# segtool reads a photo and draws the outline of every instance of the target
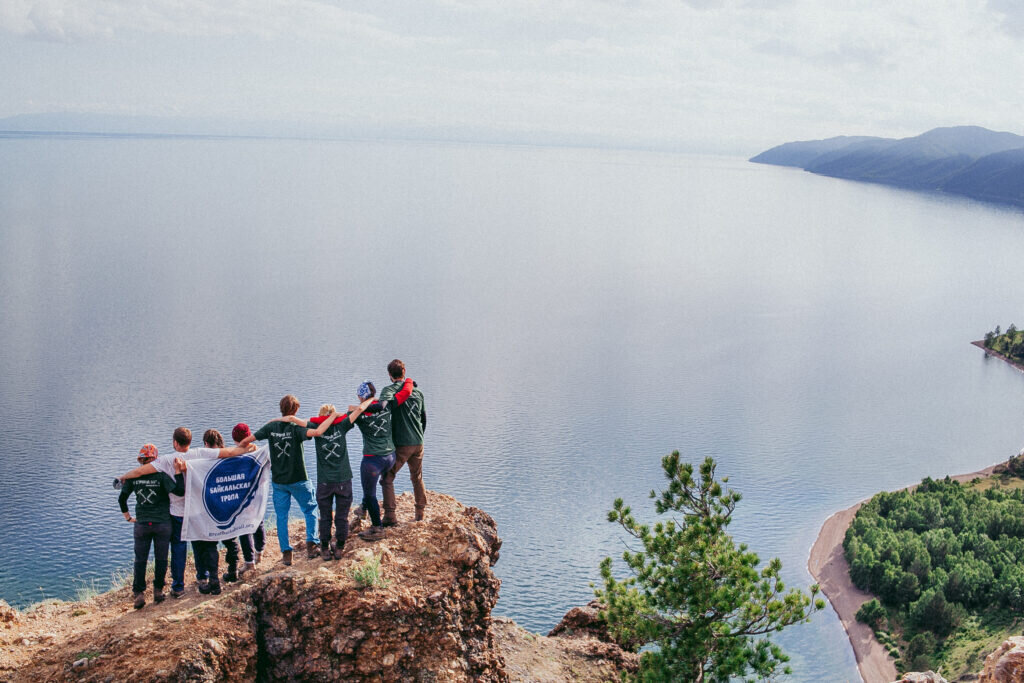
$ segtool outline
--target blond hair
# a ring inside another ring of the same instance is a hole
[[[332,404],[324,404],[320,407],[319,412],[319,416],[327,416],[335,412],[335,406]]]

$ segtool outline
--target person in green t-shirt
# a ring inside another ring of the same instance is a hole
[[[398,471],[407,463],[415,501],[415,521],[423,520],[427,499],[422,474],[423,444],[427,418],[423,394],[415,384],[410,396],[405,402],[396,408],[392,420],[392,432],[396,455],[395,464],[380,478],[383,497],[383,527],[398,525],[394,484]],[[381,390],[381,399],[386,400],[394,396],[402,387],[405,377],[405,365],[400,359],[395,359],[386,366],[392,383]]]
[[[126,481],[121,487],[118,504],[127,522],[134,522],[134,560],[132,589],[135,609],[141,609],[145,604],[146,579],[145,574],[151,545],[153,546],[155,563],[153,584],[154,590],[154,602],[159,603],[166,599],[163,592],[168,564],[168,554],[172,530],[169,494],[184,495],[184,479],[180,470],[173,479],[165,473],[156,472]],[[142,465],[149,464],[157,458],[157,447],[152,444],[146,444],[141,447],[137,460]],[[127,499],[133,492],[136,498],[135,517],[131,516],[128,510]]]
[[[279,419],[308,427],[306,434],[314,437],[317,461],[317,481],[316,496],[320,517],[321,556],[324,561],[341,558],[348,534],[348,515],[352,501],[352,474],[347,451],[346,435],[363,412],[371,403],[373,399],[368,399],[358,406],[352,406],[350,412],[340,416],[331,403],[322,405],[317,416],[305,421],[292,416]],[[335,540],[332,549],[330,541],[332,522],[335,528]]]
[[[368,541],[376,541],[384,538],[385,534],[380,515],[380,508],[376,496],[376,487],[380,476],[390,470],[395,462],[395,448],[392,437],[392,423],[394,411],[410,397],[413,387],[411,379],[405,378],[401,389],[392,397],[371,403],[366,410],[355,422],[363,435],[363,456],[360,466],[360,472],[363,495],[362,508],[369,513],[372,525],[370,529],[360,532],[359,537]],[[376,391],[372,382],[365,381],[358,387],[357,394],[361,402],[374,398]]]
[[[305,518],[307,555],[311,559],[319,553],[319,540],[317,536],[317,507],[313,497],[313,491],[305,469],[303,442],[311,438],[304,427],[290,422],[273,420],[242,440],[239,445],[246,446],[256,440],[269,440],[271,467],[272,496],[277,522],[277,531],[283,564],[291,566],[293,551],[289,541],[288,518],[292,497],[296,501]],[[294,416],[300,405],[295,395],[288,394],[282,398],[279,405],[282,416]]]

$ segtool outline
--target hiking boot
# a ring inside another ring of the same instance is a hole
[[[210,593],[210,586],[208,580],[204,579],[197,582],[197,588],[200,593],[206,595]]]
[[[220,595],[222,591],[221,590],[221,586],[219,582],[215,582],[211,581],[209,585],[209,593],[212,595]]]
[[[391,527],[395,527],[399,525],[398,519],[386,519],[382,521],[382,527],[387,528]]]
[[[307,558],[312,559],[316,558],[319,553],[320,555],[320,545],[313,542],[307,541],[306,545],[307,547]]]
[[[166,597],[162,589],[154,589],[154,603],[158,604],[163,602]]]
[[[238,576],[241,578],[245,577],[249,572],[255,572],[255,564],[252,562],[244,562],[241,568],[238,572]]]
[[[171,593],[171,597],[174,599],[178,599],[184,596],[184,591],[183,589],[181,590],[172,590]]]
[[[423,521],[424,519],[424,510],[422,509],[416,509],[415,514],[415,521]]]
[[[255,551],[254,560],[254,564],[259,564],[261,560],[262,556],[262,551]]]
[[[320,551],[321,559],[324,561],[328,561],[332,559],[333,554],[331,548],[328,544],[324,544]]]
[[[229,583],[238,581],[237,568],[237,564],[229,564],[226,572],[221,577],[224,582]]]
[[[146,604],[145,597],[144,593],[135,593],[133,605],[134,609],[141,609]]]
[[[282,561],[285,566],[292,566],[292,558],[293,550],[286,550],[282,552]]]
[[[366,541],[373,542],[384,539],[386,535],[383,527],[373,526],[367,530],[363,531],[358,534],[360,538]]]
[[[336,560],[341,560],[344,548],[344,542],[338,544],[333,550],[333,558]]]

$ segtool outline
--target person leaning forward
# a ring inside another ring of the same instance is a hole
[[[395,463],[383,476],[381,482],[384,512],[382,525],[385,527],[398,525],[394,480],[399,470],[407,463],[415,501],[415,521],[423,520],[427,499],[422,477],[423,444],[427,418],[423,393],[414,385],[411,396],[395,409],[392,421],[392,432],[396,453]],[[381,390],[381,399],[385,401],[399,392],[402,388],[405,377],[405,365],[401,360],[395,359],[389,363],[387,369],[393,383]]]

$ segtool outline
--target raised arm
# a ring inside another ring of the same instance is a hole
[[[276,418],[270,421],[277,421],[286,422],[297,425],[303,427],[308,427],[308,420],[301,419],[294,415],[289,415]]]
[[[307,429],[306,436],[310,438],[322,436],[333,423],[339,418],[339,414],[335,411],[333,412],[323,420],[317,428],[313,429]]]
[[[148,474],[152,474],[159,471],[150,463],[147,463],[136,468],[121,476],[120,479],[122,483],[130,479],[134,479]]]
[[[374,401],[372,397],[365,400],[357,406],[352,406],[348,415],[348,418],[351,423],[355,423],[358,418]]]
[[[412,392],[413,388],[413,381],[407,377],[404,381],[401,389],[389,401],[394,401],[395,405],[401,405],[408,399]]]
[[[231,447],[219,449],[217,457],[220,458],[234,457],[257,450],[257,447],[249,440],[253,437],[250,436],[243,440],[239,445]]]

